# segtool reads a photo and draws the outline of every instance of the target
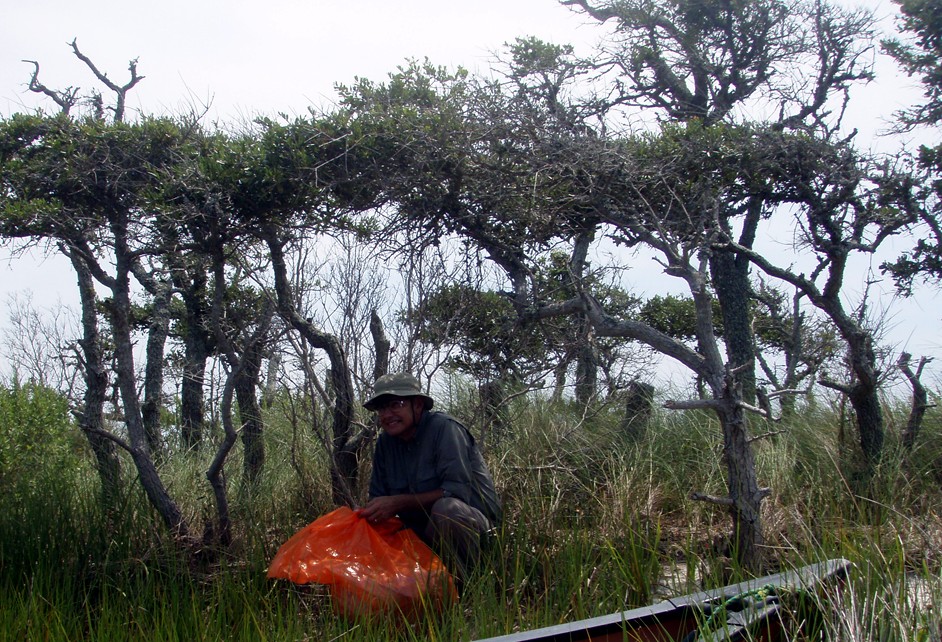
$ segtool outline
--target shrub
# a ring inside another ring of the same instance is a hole
[[[59,393],[52,389],[36,383],[20,383],[15,377],[9,386],[0,386],[0,486],[22,493],[52,475],[58,475],[77,462],[75,437],[67,400]]]

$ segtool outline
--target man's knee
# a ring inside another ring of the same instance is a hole
[[[489,521],[481,512],[457,498],[449,497],[443,497],[433,504],[430,517],[437,530],[450,530],[457,527],[469,531],[480,533],[486,532],[490,527]]]
[[[433,504],[426,534],[451,570],[458,577],[463,579],[467,577],[470,569],[476,563],[481,553],[481,544],[483,536],[490,528],[490,522],[481,511],[455,498],[441,498]]]

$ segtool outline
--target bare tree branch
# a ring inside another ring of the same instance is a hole
[[[675,410],[711,410],[715,411],[723,405],[721,401],[712,399],[692,399],[688,400],[668,400],[663,404],[665,408]]]
[[[126,441],[109,431],[101,429],[95,429],[84,427],[80,429],[87,433],[95,434],[103,437],[113,442],[121,448],[133,456],[138,455],[140,451],[138,451]]]
[[[922,357],[914,373],[910,364],[912,356],[909,352],[902,352],[897,362],[897,366],[905,375],[913,390],[912,404],[907,424],[902,435],[902,444],[910,451],[914,445],[921,427],[924,416],[927,410],[935,405],[928,402],[928,394],[920,379],[925,365],[933,360],[929,357]]]
[[[35,66],[28,87],[30,91],[43,94],[52,99],[60,108],[62,114],[68,115],[71,109],[78,101],[78,97],[79,87],[68,87],[64,90],[58,91],[52,90],[38,80],[40,67],[38,61],[26,60],[22,60]]]
[[[723,497],[705,494],[697,492],[693,492],[690,497],[695,501],[701,501],[726,507],[734,507],[734,501],[729,497]]]
[[[74,39],[70,44],[74,53],[93,73],[106,87],[116,94],[116,102],[113,108],[115,122],[123,122],[125,109],[127,93],[139,82],[145,78],[144,76],[139,76],[137,70],[137,58],[133,59],[129,62],[130,80],[121,87],[109,79],[106,73],[102,73],[93,62],[93,61],[80,51],[77,44],[77,39]]]

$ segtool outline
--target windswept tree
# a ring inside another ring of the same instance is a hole
[[[1,237],[27,239],[29,243],[44,244],[56,248],[69,259],[76,271],[81,309],[82,338],[78,342],[77,356],[84,385],[83,398],[77,409],[79,424],[95,455],[101,484],[103,505],[109,508],[115,506],[120,484],[120,464],[115,444],[105,433],[104,413],[109,382],[106,353],[99,323],[98,300],[93,276],[72,242],[90,232],[95,226],[91,219],[74,221],[64,225],[48,225],[49,216],[57,206],[23,184],[33,182],[45,161],[34,164],[35,158],[26,147],[48,127],[54,129],[53,119],[45,119],[39,116],[17,115],[3,123],[3,130],[0,134],[0,164],[3,183],[0,192],[0,207],[4,209]],[[104,100],[100,92],[94,90],[83,94],[80,87],[75,86],[62,90],[50,88],[40,80],[40,64],[36,61],[26,61],[34,66],[28,87],[30,91],[47,96],[58,108],[58,120],[64,124],[72,115],[73,108],[90,105],[89,117],[102,122],[106,120]],[[107,78],[79,48],[76,39],[70,45],[73,52],[116,96],[109,120],[119,124],[124,120],[127,94],[144,78],[138,72],[136,59],[129,63],[130,78],[122,86]],[[60,152],[68,153],[67,147]]]
[[[884,48],[910,77],[917,77],[922,85],[924,99],[918,104],[902,110],[898,115],[898,127],[904,131],[913,131],[919,128],[928,128],[938,131],[942,122],[942,15],[937,4],[929,0],[894,0],[900,7],[898,25],[902,37],[884,41]],[[919,147],[918,166],[924,174],[919,195],[919,218],[921,233],[915,235],[915,245],[895,261],[889,262],[884,266],[894,277],[901,292],[911,293],[914,282],[924,278],[937,284],[942,280],[942,224],[939,217],[942,212],[942,145],[923,145]]]
[[[614,78],[611,104],[630,110],[627,117],[669,123],[697,123],[706,128],[721,124],[742,124],[754,119],[782,130],[816,131],[825,138],[837,131],[851,86],[872,79],[871,60],[873,18],[864,11],[849,11],[831,2],[779,0],[735,0],[731,2],[684,0],[653,2],[646,0],[612,1],[560,0],[600,22],[611,24],[614,32],[593,60],[594,66]],[[726,349],[747,400],[754,398],[756,348],[752,331],[750,265],[745,256],[719,247],[710,254],[710,272],[722,316]],[[762,185],[762,171],[757,167],[751,174],[740,178],[740,193],[729,193],[718,203],[715,220],[744,247],[753,247],[761,221],[771,215],[773,205]]]
[[[517,315],[520,331],[528,331],[543,320],[584,315],[595,335],[642,342],[682,362],[709,383],[712,398],[694,404],[714,410],[722,423],[730,484],[730,498],[710,498],[729,507],[735,522],[736,548],[746,565],[759,565],[762,538],[759,504],[768,491],[758,486],[744,416],[746,409],[735,375],[722,358],[713,328],[713,297],[706,265],[719,234],[710,227],[722,182],[714,179],[727,169],[718,162],[704,167],[702,146],[693,153],[679,153],[682,142],[657,140],[610,142],[588,127],[563,126],[528,98],[517,95],[506,97],[487,85],[478,92],[461,77],[444,77],[436,69],[411,68],[393,77],[388,86],[363,85],[346,103],[356,106],[357,124],[377,139],[372,147],[395,151],[387,160],[389,183],[384,189],[403,220],[434,233],[452,233],[475,245],[503,272],[508,287],[504,294]],[[638,321],[619,318],[605,310],[587,283],[587,255],[597,233],[627,245],[647,245],[662,255],[666,269],[686,282],[697,305],[697,344],[695,349]],[[540,257],[552,246],[569,248],[567,298],[549,298],[538,277]]]
[[[862,156],[848,144],[836,144],[810,139],[797,139],[802,154],[795,156],[794,168],[780,174],[776,179],[787,190],[804,254],[814,262],[807,272],[796,269],[788,259],[777,259],[764,252],[741,245],[727,236],[730,247],[749,260],[766,274],[791,286],[811,304],[823,312],[834,326],[847,347],[850,381],[821,380],[821,384],[845,394],[854,409],[862,452],[868,466],[876,465],[882,453],[885,429],[880,396],[882,374],[875,343],[875,328],[869,327],[867,319],[846,305],[844,292],[854,261],[875,254],[887,240],[908,230],[914,221],[913,200],[914,187],[913,176],[890,161],[874,162]]]
[[[144,490],[172,533],[186,539],[190,530],[182,512],[170,496],[157,471],[147,435],[135,367],[132,292],[135,273],[146,269],[142,262],[157,251],[149,243],[153,238],[155,180],[176,160],[187,135],[175,123],[164,119],[143,119],[138,123],[108,122],[94,118],[73,119],[63,115],[52,117],[15,116],[5,124],[19,131],[7,133],[2,161],[8,185],[4,195],[4,235],[48,240],[58,244],[74,264],[81,285],[85,354],[93,377],[86,393],[99,396],[88,400],[88,411],[97,413],[104,396],[104,368],[101,362],[95,281],[109,293],[106,305],[114,349],[114,365],[128,441],[98,425],[88,425],[87,431],[121,445],[130,453]]]
[[[756,478],[746,420],[755,379],[750,270],[760,226],[801,196],[788,173],[798,170],[801,180],[813,181],[818,164],[793,153],[817,145],[843,147],[835,136],[849,87],[872,77],[867,57],[872,18],[864,12],[848,12],[828,3],[740,2],[601,3],[569,2],[597,19],[616,23],[611,43],[589,62],[574,58],[570,49],[529,40],[516,42],[504,82],[471,82],[466,76],[415,65],[399,71],[385,86],[365,82],[347,90],[343,102],[357,126],[371,134],[371,149],[382,151],[386,198],[397,207],[393,222],[428,231],[428,239],[451,233],[474,245],[505,275],[506,295],[523,327],[561,315],[586,318],[594,335],[642,342],[688,366],[707,385],[708,397],[672,406],[712,408],[723,427],[729,496],[706,498],[731,509],[738,552],[747,566],[760,564],[762,490]],[[634,319],[607,310],[586,286],[593,244],[604,238],[626,247],[653,249],[667,274],[680,278],[694,300],[696,341],[691,346]],[[538,288],[538,258],[554,247],[568,251],[572,297],[549,301]],[[620,115],[641,123],[638,106],[660,116],[664,124],[641,137],[614,132]],[[591,70],[613,74],[610,93],[600,98],[577,87]],[[724,342],[715,333],[713,300],[719,300]],[[768,114],[770,123],[748,124],[743,118],[757,111]]]
[[[910,77],[918,77],[923,87],[923,101],[898,113],[899,128],[903,131],[913,131],[923,126],[939,132],[942,121],[942,13],[937,4],[929,0],[894,0],[900,8],[898,25],[902,38],[884,40],[884,48]],[[900,293],[911,296],[914,283],[924,280],[938,285],[942,280],[942,175],[942,145],[922,145],[919,149],[917,165],[922,174],[919,182],[917,215],[919,223],[913,246],[894,261],[885,263],[883,268],[893,275]],[[925,412],[928,407],[925,388],[920,380],[924,366],[932,359],[922,356],[914,372],[911,367],[911,355],[904,352],[899,356],[898,365],[913,388],[912,410],[903,435],[903,444],[911,449],[915,441]]]
[[[330,454],[334,498],[338,503],[353,504],[358,469],[353,386],[347,357],[339,340],[301,312],[301,293],[297,291],[288,258],[291,252],[321,235],[339,234],[352,228],[352,215],[359,205],[358,186],[346,179],[357,159],[348,148],[352,141],[330,119],[300,118],[285,123],[263,118],[242,134],[216,141],[211,154],[202,154],[193,176],[176,181],[173,203],[191,230],[191,238],[208,258],[213,276],[211,291],[218,298],[229,267],[248,269],[242,257],[253,252],[265,256],[265,274],[257,277],[267,289],[275,311],[311,348],[326,355],[329,365],[323,376],[333,396],[329,400],[332,415],[331,430],[325,444]],[[258,359],[245,360],[252,355],[244,352],[230,367],[241,376],[249,369],[257,376]],[[216,342],[221,345],[217,327]]]

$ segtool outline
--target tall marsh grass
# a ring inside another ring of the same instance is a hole
[[[118,511],[106,514],[101,510],[91,456],[78,447],[67,418],[59,428],[69,445],[54,458],[37,457],[35,475],[8,477],[0,497],[0,640],[469,640],[604,614],[746,578],[726,549],[729,520],[722,508],[689,499],[692,490],[723,495],[725,486],[718,425],[708,414],[657,413],[643,438],[633,441],[621,432],[618,412],[604,408],[590,416],[566,404],[518,400],[510,413],[512,430],[489,440],[486,455],[505,503],[506,523],[485,549],[483,562],[464,585],[460,601],[443,612],[406,623],[391,617],[350,621],[336,614],[324,589],[266,580],[265,571],[278,546],[297,530],[331,508],[323,456],[314,439],[273,411],[268,421],[266,474],[257,488],[241,488],[238,452],[228,464],[235,533],[234,545],[197,559],[177,551],[132,478],[133,468],[125,461],[126,489]],[[760,482],[774,490],[764,505],[769,571],[844,556],[855,564],[843,590],[827,597],[831,605],[819,639],[939,641],[942,587],[942,421],[934,409],[914,452],[904,452],[889,433],[886,457],[874,475],[863,478],[854,459],[853,440],[841,442],[839,418],[824,411],[785,426],[753,425],[755,435],[770,433],[754,443]],[[213,514],[212,498],[203,476],[211,453],[176,454],[163,461],[162,475],[194,526]],[[42,461],[55,462],[53,474],[39,469]]]

